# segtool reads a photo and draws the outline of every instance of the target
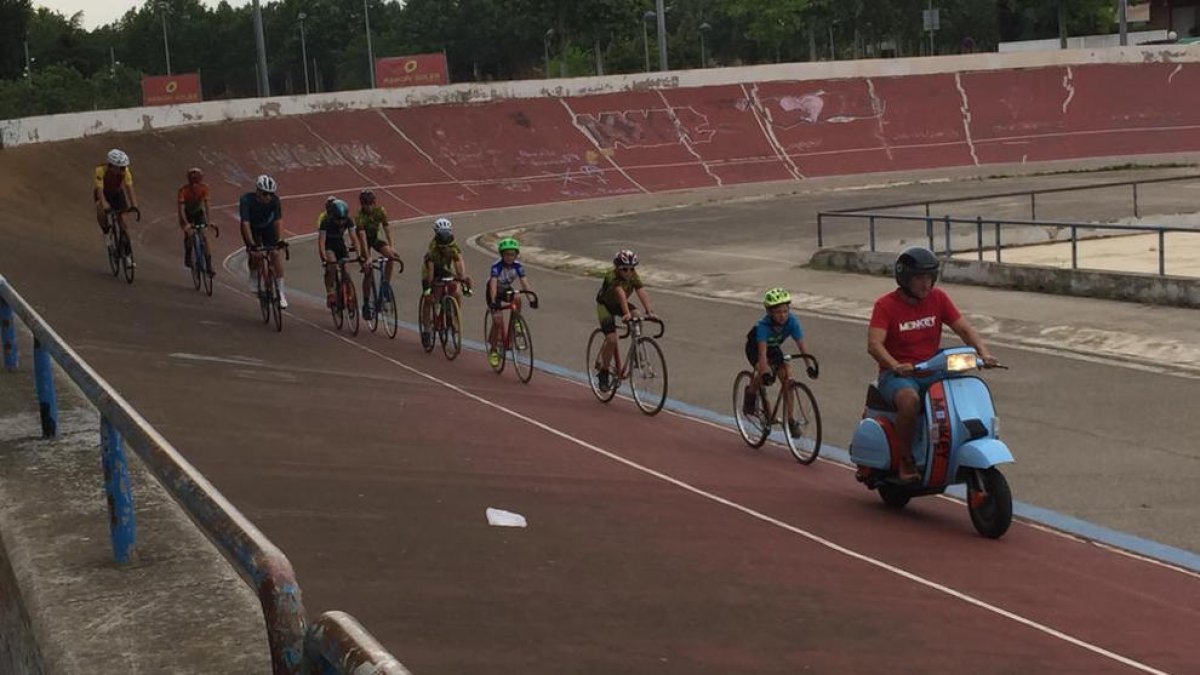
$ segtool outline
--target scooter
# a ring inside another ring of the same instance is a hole
[[[997,539],[1009,529],[1012,519],[1012,496],[1007,481],[996,466],[1014,461],[1011,451],[998,437],[998,422],[988,385],[973,372],[989,367],[972,347],[954,347],[943,350],[927,361],[915,365],[915,377],[933,380],[923,398],[923,414],[918,418],[911,451],[921,477],[920,481],[907,483],[899,480],[895,468],[899,466],[901,439],[896,438],[894,425],[896,412],[890,401],[885,400],[874,385],[869,386],[864,414],[855,431],[850,448],[851,461],[857,466],[856,479],[876,491],[888,506],[901,510],[913,497],[940,494],[950,485],[966,483],[968,512],[975,529],[985,537]]]

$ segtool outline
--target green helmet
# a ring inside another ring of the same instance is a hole
[[[791,298],[790,294],[785,288],[772,288],[765,293],[763,299],[763,306],[769,309],[774,306],[791,303]]]
[[[519,243],[516,239],[509,237],[498,240],[497,246],[498,252],[503,252],[508,250],[519,251],[520,247]]]

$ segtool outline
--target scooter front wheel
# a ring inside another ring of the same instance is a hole
[[[974,470],[967,483],[967,502],[970,518],[977,531],[984,537],[998,539],[1006,533],[1012,523],[1012,500],[1011,491],[1003,474],[997,469],[993,467],[982,470]]]

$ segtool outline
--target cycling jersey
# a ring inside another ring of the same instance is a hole
[[[365,207],[360,210],[355,219],[357,227],[363,230],[368,240],[368,245],[374,246],[375,242],[379,240],[382,228],[388,224],[388,220],[387,215],[383,207],[378,205],[370,207]]]
[[[187,183],[178,190],[178,204],[183,205],[184,214],[190,222],[198,222],[204,218],[204,203],[208,198],[208,188],[204,183],[195,184]]]
[[[446,271],[450,270],[455,260],[461,259],[461,250],[457,242],[453,241],[444,245],[437,242],[435,237],[430,243],[425,258],[428,261],[433,263],[435,270],[441,270]]]
[[[777,347],[790,337],[798,341],[803,339],[803,331],[801,325],[794,315],[789,314],[786,322],[782,325],[776,324],[770,314],[766,314],[754,326],[747,335],[747,341],[755,343],[760,342],[766,342],[769,347]]]
[[[272,195],[270,200],[264,204],[258,200],[256,192],[248,192],[240,198],[239,205],[240,220],[249,223],[252,230],[264,229],[274,225],[282,216],[282,209],[281,202],[277,195]]]
[[[335,241],[343,241],[346,233],[352,234],[357,230],[354,221],[350,217],[339,219],[330,219],[326,213],[322,211],[317,220],[318,231],[325,232],[326,242]]]
[[[501,260],[493,264],[490,274],[491,278],[497,279],[498,287],[501,292],[507,289],[512,288],[517,280],[526,276],[525,270],[520,262],[514,261],[511,265],[507,265]]]
[[[123,186],[133,187],[132,168],[126,167],[123,172],[114,171],[110,171],[108,164],[102,164],[95,167],[93,181],[95,190],[101,190],[106,195],[120,193]]]
[[[623,289],[627,298],[631,297],[636,290],[644,286],[636,270],[630,273],[628,277],[622,279],[615,269],[611,269],[604,276],[601,288],[597,294],[596,299],[597,303],[606,307],[611,314],[622,315],[620,303],[616,294],[617,287]]]

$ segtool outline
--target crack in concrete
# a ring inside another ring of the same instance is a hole
[[[665,106],[668,115],[675,127],[680,143],[698,160],[705,171],[709,176],[713,178],[717,186],[724,186],[722,179],[718,175],[714,174],[709,165],[696,150],[688,137],[681,121],[669,102],[661,89],[656,91]]]
[[[965,135],[973,162],[975,166],[979,166],[980,163],[972,136],[970,124],[972,118],[968,96],[962,84],[961,73],[955,73],[955,82],[962,101],[962,105],[960,109],[962,116]]]
[[[774,150],[776,154],[787,166],[789,171],[796,180],[803,180],[804,176],[793,160],[787,153],[777,138],[772,127],[773,123],[769,111],[763,105],[759,97],[757,84],[753,85],[750,90],[746,90],[746,84],[742,83],[741,88],[750,103],[750,109],[769,144]]]

